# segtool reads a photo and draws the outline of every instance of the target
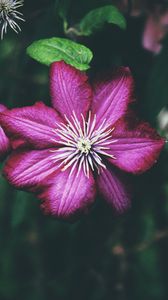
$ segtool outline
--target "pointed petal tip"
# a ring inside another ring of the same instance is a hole
[[[144,122],[140,122],[134,119],[130,121],[131,120],[120,119],[115,125],[115,129],[113,132],[113,138],[117,141],[110,146],[109,154],[113,154],[116,158],[115,160],[110,158],[107,159],[114,165],[123,171],[137,175],[139,175],[147,171],[156,163],[165,144],[165,139],[159,136],[155,129],[152,128],[148,123]]]
[[[113,210],[116,215],[119,215],[127,211],[131,206],[131,191],[130,184],[126,175],[122,172],[113,168],[109,168],[104,170],[103,170],[97,178],[97,182],[99,193]]]
[[[0,123],[6,134],[11,140],[11,142],[14,147],[14,149],[19,148],[26,146],[30,148],[41,149],[49,148],[54,146],[57,144],[51,139],[59,139],[56,134],[51,131],[55,126],[56,122],[62,122],[62,119],[54,109],[47,106],[42,102],[37,102],[31,106],[27,106],[19,108],[15,108],[10,110],[6,110],[0,113]]]
[[[38,189],[43,187],[43,185],[48,183],[47,177],[53,174],[58,168],[58,164],[54,163],[53,158],[55,153],[50,151],[52,149],[46,149],[44,150],[17,150],[12,152],[7,161],[4,167],[3,172],[4,177],[8,180],[8,182],[16,188],[25,190],[30,191]]]
[[[50,71],[52,71],[52,67],[53,68],[57,66],[63,67],[64,66],[69,65],[63,60],[59,60],[61,61],[56,61],[52,63],[51,63],[50,67]]]
[[[4,131],[2,127],[0,126],[0,161],[3,161],[8,154],[11,148],[10,142]],[[2,112],[3,114],[3,112],[8,110],[6,106],[2,104],[0,104],[0,116]],[[0,120],[0,125],[1,125],[1,121]]]
[[[122,69],[120,70],[131,75],[132,77],[132,74],[130,68],[127,66],[122,66],[117,69]]]
[[[0,126],[0,161],[3,161],[9,153],[11,149],[11,145],[9,140],[2,128]]]
[[[8,109],[5,105],[1,104],[0,105],[0,113]]]
[[[118,120],[127,112],[129,107],[131,103],[135,101],[134,92],[134,81],[129,68],[125,67],[116,67],[111,71],[101,75],[93,82],[93,87],[94,95],[92,104],[92,108],[93,112],[97,115],[97,122],[102,123],[105,118],[111,126]]]
[[[72,115],[74,110],[76,115],[80,121],[81,117],[81,112],[85,116],[89,110],[92,98],[92,90],[88,82],[88,78],[86,74],[71,66],[62,61],[52,63],[50,70],[50,91],[52,103],[53,107],[58,111],[60,115],[64,118],[65,114],[69,119]]]
[[[63,211],[59,213],[52,209],[49,202],[44,200],[44,198],[42,198],[47,196],[42,196],[42,197],[37,195],[38,199],[42,200],[41,201],[41,203],[40,207],[44,215],[52,217],[55,219],[64,221],[69,223],[73,223],[78,221],[80,218],[88,216],[94,205],[94,201],[91,202],[85,206],[76,209],[68,212],[64,211],[63,213]]]

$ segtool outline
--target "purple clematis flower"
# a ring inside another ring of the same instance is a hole
[[[117,69],[108,77],[94,83],[92,88],[88,83],[86,75],[62,61],[53,63],[51,67],[50,80],[51,95],[53,108],[49,108],[41,102],[29,107],[18,108],[5,111],[0,116],[1,123],[6,133],[10,137],[12,145],[15,150],[6,163],[3,173],[10,183],[17,188],[35,192],[43,202],[43,208],[47,212],[64,219],[72,217],[75,213],[87,212],[89,207],[95,200],[96,192],[102,195],[107,202],[118,212],[124,211],[130,205],[130,197],[127,187],[124,183],[122,171],[139,174],[149,169],[157,159],[165,142],[147,123],[139,123],[128,113],[128,106],[133,100],[133,80],[128,68],[121,67]]]
[[[5,156],[6,156],[10,149],[10,143],[8,138],[5,134],[4,131],[0,125],[0,159],[3,160]],[[0,113],[6,110],[8,109],[4,106],[5,105],[0,104]]]

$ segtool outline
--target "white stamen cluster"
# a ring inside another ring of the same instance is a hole
[[[60,166],[62,166],[62,172],[70,167],[71,167],[70,175],[77,166],[78,170],[77,176],[82,168],[85,174],[89,179],[90,170],[100,172],[101,168],[106,168],[106,166],[102,160],[102,156],[109,157],[115,159],[114,155],[108,154],[109,145],[116,142],[116,140],[112,139],[112,133],[115,128],[109,129],[109,124],[106,124],[106,120],[105,118],[100,126],[96,127],[96,115],[94,115],[92,119],[91,112],[89,112],[88,120],[86,122],[83,115],[81,115],[82,119],[82,125],[78,120],[74,111],[70,121],[65,115],[67,123],[66,125],[62,123],[57,124],[57,128],[52,130],[60,137],[60,141],[54,139],[52,140],[63,145],[61,148],[54,150],[50,150],[56,154],[52,159],[56,162],[60,161]]]
[[[22,21],[26,21],[22,18],[23,14],[19,12],[18,11],[17,9],[23,6],[23,0],[0,0],[0,19],[1,37],[1,41],[3,38],[5,32],[6,35],[8,25],[17,33],[22,30],[21,29],[20,26],[16,23],[15,19],[21,20]]]

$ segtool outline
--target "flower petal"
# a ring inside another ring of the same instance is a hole
[[[121,173],[115,170],[107,169],[102,169],[100,173],[97,178],[97,181],[99,192],[107,202],[117,213],[121,213],[128,209],[130,205],[130,195],[129,188],[126,183],[125,179]]]
[[[111,163],[123,170],[127,172],[130,172],[135,174],[139,174],[147,170],[152,167],[152,166],[156,161],[166,141],[158,135],[155,130],[151,128],[149,124],[145,123],[139,123],[138,125],[134,125],[128,126],[125,120],[121,120],[114,125],[115,128],[113,132],[113,137],[115,142],[111,144],[109,153],[115,156],[115,159],[110,159]]]
[[[77,214],[84,213],[88,213],[88,207],[93,203],[95,196],[95,182],[93,178],[92,174],[90,174],[89,178],[85,176],[82,170],[80,172],[78,176],[78,170],[76,167],[72,174],[70,169],[63,171],[58,170],[55,176],[50,176],[50,184],[39,197],[43,202],[42,206],[46,213],[49,213],[57,217],[65,219],[70,218]]]
[[[121,67],[114,70],[112,74],[110,74],[102,80],[95,82],[93,86],[94,91],[94,95],[92,105],[92,112],[96,114],[97,120],[97,124],[101,124],[105,118],[110,125],[112,125],[122,116],[123,116],[127,109],[129,103],[133,101],[134,97],[133,96],[134,85],[130,70],[125,67]]]
[[[50,175],[58,169],[58,164],[54,162],[55,153],[51,152],[51,148],[46,150],[40,150],[24,151],[20,150],[13,152],[7,161],[4,168],[3,173],[9,182],[9,183],[19,189],[34,190],[38,188],[42,185],[44,180]]]
[[[0,126],[0,158],[3,159],[5,155],[9,152],[10,148],[10,144],[9,140],[5,134],[2,128]]]
[[[9,140],[4,132],[4,131],[0,125],[0,155],[1,159],[9,152],[10,148],[10,144]],[[2,112],[8,109],[4,106],[5,105],[0,104],[0,112]]]
[[[73,110],[80,121],[81,118],[81,112],[85,117],[90,105],[92,97],[92,91],[87,81],[87,76],[83,73],[71,66],[67,64],[62,61],[56,62],[51,65],[50,78],[50,87],[53,107],[64,117],[65,114],[69,119],[72,115]]]
[[[8,109],[7,108],[5,105],[1,104],[0,105],[0,112],[2,112]]]
[[[55,132],[53,132],[53,129],[56,128],[56,122],[60,122],[62,120],[55,111],[54,109],[48,107],[41,102],[37,102],[35,105],[27,107],[20,108],[16,108],[11,110],[7,110],[0,114],[0,122],[7,135],[11,138],[11,142],[14,149],[23,146],[27,145],[33,147],[37,149],[41,149],[55,146],[57,143],[52,139],[59,140],[59,138]]]

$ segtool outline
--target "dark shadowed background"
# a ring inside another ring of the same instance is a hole
[[[156,165],[145,174],[131,179],[134,190],[134,196],[132,200],[132,208],[122,216],[115,216],[102,200],[98,199],[90,214],[72,225],[44,215],[39,208],[41,202],[29,193],[13,190],[1,175],[0,180],[0,300],[106,300],[168,300],[168,157],[168,153],[165,149]],[[91,77],[102,70],[117,65],[125,65],[129,66],[135,77],[137,102],[135,109],[139,115],[147,120],[162,133],[157,121],[159,112],[168,105],[168,40],[165,34],[159,42],[163,44],[162,50],[157,54],[142,47],[142,38],[147,18],[156,13],[158,18],[167,13],[166,1],[155,1],[164,6],[155,8],[149,5],[144,8],[134,1],[135,8],[122,6],[122,1],[115,1],[124,12],[127,20],[127,30],[123,31],[116,26],[107,24],[92,36],[78,39],[71,35],[74,40],[81,42],[93,51],[94,56],[89,73]],[[114,2],[102,0],[87,1],[81,0],[66,1],[42,0],[37,1],[27,0],[22,9],[26,22],[21,24],[22,32],[18,35],[9,30],[3,41],[0,41],[0,102],[11,108],[16,106],[31,105],[36,101],[43,100],[46,104],[50,103],[48,83],[48,68],[30,59],[26,54],[26,47],[35,40],[55,36],[64,37],[62,21],[58,15],[59,6],[61,2],[68,4],[68,19],[71,26],[78,22],[90,9]]]

